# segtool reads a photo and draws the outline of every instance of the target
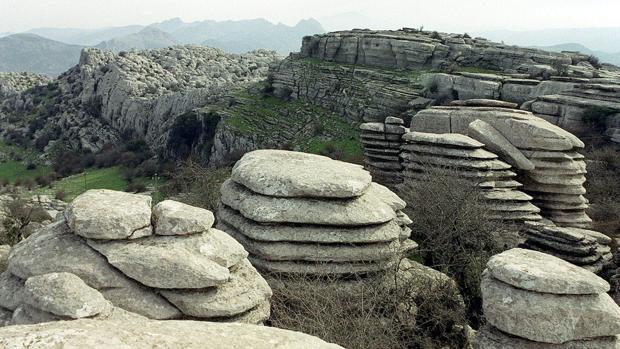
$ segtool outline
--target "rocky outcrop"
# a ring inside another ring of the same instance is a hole
[[[541,251],[582,267],[594,273],[599,274],[613,266],[613,256],[611,248],[612,239],[604,234],[595,231],[576,228],[565,228],[531,224],[523,232],[526,238],[524,246],[529,249]]]
[[[523,105],[523,109],[531,111],[535,114],[569,131],[584,134],[594,130],[603,132],[613,141],[620,144],[620,78],[616,79],[595,79],[579,85],[574,89],[558,93],[543,95]]]
[[[410,129],[416,132],[469,134],[491,144],[489,148],[497,151],[500,159],[522,168],[516,168],[516,180],[524,185],[521,190],[533,197],[533,203],[541,209],[541,214],[558,225],[582,228],[587,228],[592,221],[585,212],[588,206],[583,195],[587,192],[584,187],[586,171],[584,157],[577,152],[585,146],[577,137],[558,127],[528,112],[513,109],[482,107],[435,107],[418,112],[412,119]],[[492,127],[496,136],[494,140],[486,137],[479,138],[480,132],[475,129],[480,126],[480,121],[487,124],[486,128]],[[535,169],[529,169],[531,164]],[[500,135],[505,139],[499,140]]]
[[[186,321],[155,321],[142,318],[130,318],[128,319],[90,320],[86,319],[67,322],[57,322],[26,326],[11,326],[0,329],[0,347],[25,347],[33,349],[46,349],[58,343],[67,348],[89,348],[96,349],[119,348],[149,348],[174,349],[178,348],[197,349],[206,347],[215,349],[238,348],[275,349],[295,348],[304,349],[337,349],[342,347],[327,343],[315,337],[301,333],[269,327],[238,324],[221,324],[208,322]]]
[[[281,98],[290,98],[310,101],[340,115],[351,122],[382,122],[387,115],[399,115],[413,108],[418,109],[426,107],[432,101],[423,97],[424,87],[420,82],[418,74],[377,69],[372,67],[361,67],[335,64],[319,60],[303,58],[297,55],[293,55],[273,67],[269,73],[269,80],[274,90],[274,94]]]
[[[36,86],[46,85],[52,81],[48,76],[32,73],[22,72],[24,73],[6,73],[2,72],[0,75],[0,100],[8,97],[8,96],[20,93]]]
[[[65,211],[63,218],[47,226],[12,248],[8,261],[8,270],[3,273],[0,282],[0,308],[12,313],[10,324],[35,323],[62,319],[91,317],[108,311],[111,306],[154,319],[176,319],[187,317],[212,321],[241,322],[259,324],[268,318],[271,289],[246,258],[248,254],[239,243],[225,233],[211,227],[215,218],[211,212],[171,201],[163,201],[151,209],[151,197],[104,190],[91,190],[76,198]]]
[[[364,147],[365,166],[376,181],[392,187],[403,182],[402,172],[403,168],[399,154],[402,141],[402,135],[408,131],[404,126],[404,120],[393,117],[387,117],[384,123],[365,123],[360,125],[361,133],[361,141]]]
[[[222,205],[218,213],[218,227],[235,237],[250,253],[249,259],[258,269],[268,272],[283,274],[304,274],[344,276],[354,274],[371,274],[387,270],[398,260],[403,253],[416,247],[415,243],[409,239],[411,231],[407,226],[412,222],[401,211],[406,204],[388,189],[372,182],[369,174],[360,167],[320,156],[293,152],[270,150],[262,150],[246,154],[234,167],[231,179],[222,185]]]
[[[274,52],[258,51],[242,55],[231,55],[219,50],[201,46],[176,46],[170,48],[115,54],[94,49],[85,49],[82,53],[79,64],[60,76],[51,90],[41,92],[53,97],[49,102],[56,107],[50,110],[44,121],[45,126],[33,132],[35,140],[44,137],[66,141],[73,147],[98,151],[104,144],[117,142],[123,132],[145,140],[153,150],[164,150],[168,139],[168,134],[178,117],[198,107],[216,103],[233,90],[248,82],[257,81],[265,77],[269,65],[278,59]],[[21,114],[23,123],[27,123],[38,104],[32,102],[39,96],[34,93],[25,93],[4,101],[5,109],[10,110],[13,121]]]
[[[500,160],[496,154],[484,149],[484,144],[464,135],[458,134],[436,134],[416,132],[411,132],[404,135],[400,155],[403,160],[404,171],[403,175],[408,183],[422,185],[436,175],[442,173],[448,176],[457,176],[465,179],[481,189],[482,198],[489,211],[489,218],[509,222],[539,221],[543,218],[539,215],[540,209],[531,203],[532,197],[519,190],[522,184],[515,180],[516,174],[510,165]]]
[[[484,313],[488,323],[478,336],[476,345],[477,349],[506,348],[615,348],[620,343],[617,335],[620,331],[620,309],[606,293],[610,289],[608,284],[594,274],[549,255],[529,250],[513,249],[491,258],[483,275],[481,286]]]

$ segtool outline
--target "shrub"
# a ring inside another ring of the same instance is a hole
[[[462,347],[462,335],[454,331],[456,324],[464,324],[464,315],[460,299],[451,280],[435,279],[431,281],[415,270],[409,279],[396,277],[394,269],[386,272],[382,280],[365,279],[357,275],[350,276],[349,282],[354,283],[355,287],[342,287],[342,281],[329,276],[314,276],[304,275],[281,277],[274,275],[267,275],[273,282],[272,313],[270,319],[270,326],[304,332],[348,348],[372,349],[377,348],[413,348],[432,349],[446,346],[453,347]]]
[[[60,189],[56,191],[55,195],[55,199],[64,201],[67,195],[65,190],[61,189]]]
[[[600,62],[599,58],[594,55],[590,55],[588,58],[588,62],[595,68],[599,69],[603,66],[602,65]]]
[[[27,164],[26,169],[29,170],[34,170],[38,167],[37,166],[35,163],[31,162]]]
[[[28,190],[33,190],[36,185],[35,181],[33,178],[27,177],[22,180],[22,186],[23,186]]]
[[[220,188],[224,181],[229,178],[231,168],[219,168],[215,169],[203,167],[198,163],[190,159],[179,163],[172,173],[169,173],[170,179],[161,189],[165,196],[173,196],[180,201],[184,202],[191,205],[208,209],[212,211],[216,211],[219,205],[220,197]]]
[[[135,183],[130,183],[127,187],[125,191],[128,192],[137,193],[141,193],[146,191],[147,190],[146,186],[142,183],[137,183],[133,182]]]
[[[471,37],[468,33],[464,33],[463,36],[463,38],[471,39]]]
[[[585,184],[587,191],[587,196],[590,201],[590,206],[588,213],[594,221],[594,228],[611,236],[620,235],[620,185],[620,153],[614,148],[610,146],[590,150],[584,155],[595,162],[588,165],[587,180]]]
[[[49,186],[53,181],[53,179],[48,175],[44,175],[40,176],[37,176],[35,180],[38,185],[43,187],[45,186]]]
[[[434,31],[432,32],[430,37],[434,39],[441,40],[442,38],[440,34],[436,31]]]
[[[412,238],[420,245],[418,252],[425,264],[447,274],[456,280],[463,295],[471,324],[477,327],[483,322],[480,289],[480,277],[490,256],[509,248],[515,247],[518,243],[517,228],[496,222],[488,219],[488,209],[484,204],[481,190],[470,181],[460,178],[456,172],[451,169],[434,167],[427,164],[423,183],[405,182],[399,190],[399,194],[408,204],[406,212],[416,224]]]
[[[26,203],[23,199],[15,198],[3,207],[4,213],[4,217],[2,221],[3,230],[0,234],[0,245],[15,245],[26,237],[26,228],[30,223],[35,222],[41,223],[52,219],[52,217],[39,205],[35,203]]]

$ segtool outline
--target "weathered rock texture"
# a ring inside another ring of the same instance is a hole
[[[602,233],[594,231],[576,228],[565,228],[532,224],[523,230],[526,238],[524,246],[530,249],[541,251],[557,257],[574,264],[582,267],[594,273],[600,274],[604,269],[612,267],[614,263],[611,247],[612,239]]]
[[[186,321],[155,321],[142,318],[128,318],[130,319],[90,320],[78,320],[70,322],[58,322],[25,326],[12,326],[0,329],[0,347],[12,348],[47,349],[56,345],[71,349],[84,348],[100,349],[121,348],[146,349],[150,348],[173,349],[179,348],[196,349],[206,348],[221,349],[235,348],[280,349],[292,348],[307,349],[337,349],[342,347],[327,343],[315,337],[302,333],[269,327],[243,324],[220,324],[208,322]]]
[[[464,135],[453,133],[440,134],[417,132],[409,132],[402,137],[403,143],[400,155],[403,160],[404,169],[403,174],[406,181],[422,185],[437,173],[444,173],[448,176],[457,176],[468,180],[472,185],[480,188],[491,219],[520,223],[526,221],[539,221],[543,218],[539,215],[540,209],[531,203],[532,197],[520,191],[521,184],[515,180],[516,174],[511,166],[499,159],[497,155],[483,148],[484,144]]]
[[[20,73],[0,72],[0,99],[19,93],[31,88],[49,83],[51,80],[48,76],[37,74],[24,72]]]
[[[112,306],[153,319],[178,319],[188,317],[213,321],[240,322],[259,324],[268,318],[271,289],[246,258],[248,254],[239,243],[224,232],[212,228],[213,216],[211,212],[170,201],[161,202],[151,213],[151,197],[104,190],[91,190],[75,199],[65,211],[65,218],[45,227],[17,245],[10,252],[7,269],[0,279],[0,309],[12,313],[11,324],[25,324],[59,320],[91,317],[109,313]],[[191,216],[184,216],[178,207],[187,209]]]
[[[361,130],[361,141],[364,147],[365,166],[376,181],[392,187],[403,182],[402,172],[403,168],[401,159],[399,155],[402,142],[402,135],[408,131],[404,126],[404,120],[393,117],[387,117],[384,123],[365,123],[360,126]]]
[[[481,285],[484,313],[489,325],[480,332],[476,345],[477,349],[504,348],[616,348],[620,343],[616,336],[620,331],[620,309],[606,293],[609,289],[609,284],[595,275],[552,256],[534,251],[513,249],[493,257],[489,260]]]
[[[353,274],[370,274],[387,270],[405,251],[415,248],[416,244],[409,239],[411,230],[406,226],[412,222],[400,211],[407,205],[387,188],[371,182],[370,175],[360,167],[313,155],[285,151],[263,150],[246,154],[233,169],[232,179],[222,185],[222,204],[218,214],[218,227],[236,238],[250,253],[250,260],[259,270],[282,274],[311,274],[343,276]],[[352,190],[349,178],[353,178],[356,190]],[[252,186],[252,191],[239,182],[247,183]],[[337,176],[325,175],[337,171]],[[270,168],[275,163],[280,165],[276,168]]]
[[[584,145],[576,136],[528,112],[513,109],[480,107],[435,107],[420,112],[413,117],[410,127],[411,131],[437,133],[454,133],[465,134],[491,144],[489,148],[495,149],[500,159],[519,167],[514,170],[517,174],[516,180],[523,184],[521,190],[533,197],[532,203],[541,209],[542,216],[549,219],[558,225],[587,228],[591,222],[585,211],[588,207],[584,188],[586,168],[583,155],[577,153]],[[496,130],[496,135],[504,137],[501,141],[480,137],[480,132],[474,128],[481,122]],[[534,169],[528,169],[529,164],[534,165]]]
[[[270,79],[277,95],[311,101],[352,120],[367,122],[381,122],[389,115],[410,115],[432,104],[445,104],[454,100],[471,105],[477,104],[468,100],[487,99],[512,103],[513,107],[521,106],[572,132],[589,132],[587,109],[591,106],[609,108],[607,115],[603,115],[602,127],[612,139],[618,140],[618,99],[617,90],[620,85],[620,72],[608,66],[599,66],[586,55],[573,52],[559,53],[507,45],[462,35],[420,31],[405,28],[397,31],[354,30],[329,33],[304,38],[300,53],[289,56],[270,71]],[[499,106],[487,103],[483,106]]]
[[[135,137],[144,139],[155,152],[165,150],[170,131],[178,117],[193,109],[221,101],[230,91],[240,87],[245,83],[257,81],[265,77],[269,65],[278,59],[275,52],[257,51],[242,55],[232,55],[216,49],[198,46],[176,46],[170,48],[120,53],[116,54],[89,48],[83,50],[78,65],[63,74],[52,84],[40,91],[30,91],[7,99],[2,103],[10,113],[10,120],[5,120],[3,131],[12,130],[26,132],[36,109],[41,106],[47,108],[44,118],[34,129],[33,140],[62,140],[73,148],[99,151],[105,144],[118,142],[124,134],[131,134]],[[216,127],[205,123],[204,133],[214,132],[208,128]],[[41,96],[46,96],[46,101],[41,102]]]

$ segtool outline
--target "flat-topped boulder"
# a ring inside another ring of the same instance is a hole
[[[341,347],[302,333],[269,327],[239,324],[227,324],[193,321],[156,321],[143,319],[123,320],[84,320],[66,322],[55,322],[36,325],[4,327],[0,329],[0,347],[27,347],[33,349],[48,349],[51,343],[60,343],[67,348],[89,348],[93,349],[126,348],[146,349],[155,347],[163,349],[175,349],[180,348],[195,349],[210,348],[217,349],[240,348],[271,349],[277,348],[322,349],[337,349]]]
[[[490,273],[486,273],[483,277],[481,285],[483,300],[483,307],[485,316],[491,325],[503,331],[532,341],[559,344],[569,341],[579,340],[597,337],[614,336],[620,332],[620,309],[607,294],[567,295],[534,292],[511,286],[492,277]]]
[[[65,212],[67,223],[76,235],[92,239],[126,239],[137,233],[141,236],[150,235],[151,231],[151,200],[149,196],[132,194],[108,190],[99,189],[90,190],[73,200]]]
[[[213,213],[205,209],[195,207],[182,203],[170,200],[165,200],[154,206],[152,214],[153,216],[154,233],[158,235],[189,235],[204,232],[211,228],[215,220]]]
[[[371,178],[369,173],[359,166],[334,160],[323,156],[296,152],[273,150],[259,150],[246,154],[233,168],[231,179],[237,183],[241,184],[256,193],[279,197],[319,197],[348,198],[361,196],[371,183]],[[284,166],[287,171],[281,171]]]
[[[584,269],[544,253],[522,249],[513,249],[492,257],[487,263],[488,270],[494,278],[518,288],[544,293],[561,294],[595,294],[608,292],[610,287],[606,281],[592,273]]]
[[[479,349],[617,349],[619,341],[618,336],[600,337],[596,338],[572,341],[565,342],[561,344],[556,344],[537,342],[506,334],[490,326],[487,326],[480,331],[476,337],[476,348]]]
[[[457,100],[450,102],[450,105],[455,106],[461,106],[484,107],[494,107],[501,108],[516,109],[519,105],[516,103],[508,102],[499,100],[487,99],[469,99],[467,100]]]

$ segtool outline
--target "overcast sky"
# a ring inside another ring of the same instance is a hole
[[[301,19],[312,17],[320,20],[345,13],[355,12],[358,19],[366,17],[367,27],[390,27],[396,29],[404,26],[415,27],[423,26],[427,29],[462,32],[501,29],[521,30],[551,28],[570,28],[619,26],[620,0],[422,0],[277,0],[78,0],[0,0],[0,32],[18,32],[37,27],[67,27],[90,28],[136,24],[147,24],[175,17],[179,17],[186,21],[213,19],[217,20],[234,19],[265,18],[273,22],[294,24]],[[345,21],[349,16],[337,16],[346,25],[354,25]]]

